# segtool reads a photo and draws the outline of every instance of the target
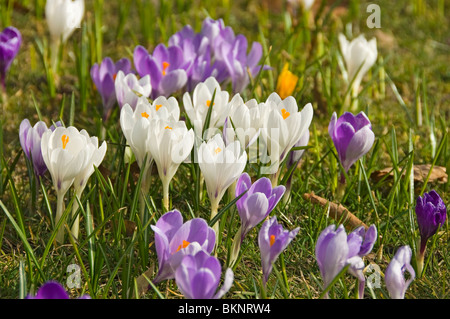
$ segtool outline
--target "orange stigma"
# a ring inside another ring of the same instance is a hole
[[[270,238],[270,247],[272,247],[275,242],[275,235],[271,235]]]
[[[149,118],[149,114],[145,112],[144,112],[140,114],[142,115],[140,116],[147,118]]]
[[[283,108],[281,111],[281,112],[283,119],[285,119],[290,116],[290,113],[286,111],[287,110]]]
[[[157,104],[159,105],[155,105],[156,111],[158,111],[162,106],[162,104]]]
[[[166,72],[167,68],[171,65],[167,62],[165,60],[162,64],[163,68],[162,73],[164,75],[166,75]]]
[[[67,144],[69,141],[69,137],[67,135],[63,135],[61,139],[62,140],[63,148],[64,149],[66,148]]]
[[[215,150],[215,154],[217,154],[221,152],[222,151],[220,147],[217,147]]]
[[[182,249],[186,248],[190,243],[190,242],[183,240],[182,244],[178,246],[177,250],[175,251],[177,252]]]
[[[172,127],[168,126],[166,126],[165,129],[171,129],[172,131]]]
[[[210,107],[211,103],[211,100],[207,100],[206,103],[207,107]],[[215,104],[216,103],[213,103],[213,107]]]

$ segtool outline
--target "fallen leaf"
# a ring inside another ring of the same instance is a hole
[[[329,216],[338,221],[342,221],[342,224],[348,229],[353,229],[363,225],[366,231],[369,227],[358,218],[346,208],[343,205],[334,203],[326,199],[316,195],[313,193],[305,193],[302,197],[306,200],[310,200],[314,204],[318,204],[324,207],[329,206]]]
[[[448,176],[446,172],[446,168],[441,166],[434,166],[429,177],[428,182],[431,183],[435,182],[440,183],[446,183],[448,179]],[[414,165],[413,169],[414,171],[414,181],[417,182],[423,183],[426,179],[431,168],[431,164],[425,164],[421,165]],[[392,167],[388,167],[381,170],[374,171],[371,175],[371,178],[375,180],[375,181],[379,181],[386,176],[389,176],[386,178],[391,178],[395,175]]]
[[[136,279],[137,291],[139,295],[138,297],[140,297],[146,293],[149,289],[149,282],[154,275],[154,264],[152,264],[148,270],[137,278]],[[135,290],[133,293],[133,298],[136,297],[135,294]]]

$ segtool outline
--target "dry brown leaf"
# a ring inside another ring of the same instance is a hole
[[[363,225],[366,231],[369,227],[358,218],[346,208],[342,205],[331,202],[326,199],[316,195],[313,193],[305,193],[302,197],[306,200],[310,200],[314,204],[318,204],[324,207],[329,206],[329,216],[338,221],[342,221],[342,223],[347,229],[351,229],[356,228]]]
[[[441,166],[434,166],[429,177],[428,182],[431,183],[435,182],[438,183],[446,183],[448,179],[448,176],[446,172],[446,168]],[[431,164],[425,164],[421,165],[414,165],[414,181],[417,182],[423,183],[426,179],[431,168]],[[381,170],[375,171],[371,174],[371,178],[375,180],[375,181],[379,181],[383,178],[388,175],[388,178],[392,178],[394,176],[393,167],[388,167]]]
[[[149,285],[149,281],[154,275],[154,264],[152,264],[148,270],[143,274],[137,278],[136,279],[137,290],[139,295],[138,297],[140,297],[148,291]],[[136,293],[134,292],[133,291],[133,298],[137,296],[134,295]]]

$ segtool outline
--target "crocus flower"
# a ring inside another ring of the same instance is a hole
[[[213,104],[213,108],[211,113],[210,124],[208,128],[217,128],[223,125],[228,112],[229,93],[226,91],[222,91],[220,85],[214,77],[209,77],[206,81],[198,84],[195,88],[191,100],[191,96],[188,92],[184,93],[183,98],[184,107],[191,123],[197,136],[202,136],[202,131],[211,102]],[[207,135],[202,138],[208,139],[212,136]],[[211,100],[215,91],[214,101]]]
[[[392,299],[404,299],[406,291],[410,284],[415,278],[415,273],[413,268],[410,263],[412,255],[411,248],[407,245],[399,248],[396,253],[394,257],[389,264],[385,272],[385,281],[389,294]],[[406,281],[404,276],[405,270],[410,274],[410,278]]]
[[[139,95],[145,97],[149,97],[151,93],[152,89],[149,75],[145,76],[138,80],[135,74],[131,73],[126,75],[123,71],[119,70],[116,77],[114,82],[115,88],[116,97],[120,108],[125,104],[129,104],[133,109],[136,107],[138,100]]]
[[[20,48],[22,41],[21,33],[14,27],[11,26],[4,29],[0,34],[0,84],[3,90],[5,90],[5,83],[6,75],[10,67]]]
[[[100,165],[104,158],[107,149],[107,145],[104,140],[100,148],[97,136],[90,137],[84,129],[79,133],[85,136],[87,142],[93,145],[93,153],[89,163],[87,163],[86,167],[75,177],[74,184],[75,193],[80,199],[90,177],[95,171],[94,166],[97,167]],[[74,238],[78,239],[79,225],[79,215],[76,216],[71,229]],[[72,214],[75,215],[78,208],[78,202],[79,201],[75,200],[72,207]]]
[[[260,248],[263,274],[263,284],[266,285],[269,276],[272,270],[273,264],[281,253],[284,251],[289,244],[295,237],[299,231],[299,227],[298,227],[291,231],[285,230],[282,225],[277,222],[276,215],[262,224],[258,238],[258,243]]]
[[[286,63],[278,77],[276,91],[283,100],[289,96],[291,96],[297,84],[298,80],[298,76],[297,76],[290,71],[289,70],[289,65],[290,64]]]
[[[276,177],[279,169],[279,165],[286,157],[291,149],[299,140],[308,129],[312,120],[313,114],[313,109],[311,104],[309,103],[299,112],[296,100],[291,95],[283,101],[277,93],[272,93],[268,98],[266,102],[266,108],[268,108],[268,114],[264,128],[261,132],[266,145],[271,162],[271,166],[268,171]],[[275,183],[276,179],[272,181]]]
[[[84,172],[88,165],[92,165],[92,160],[95,150],[94,144],[87,138],[87,134],[82,133],[72,126],[67,128],[57,127],[54,131],[48,130],[42,135],[41,142],[41,150],[44,161],[51,175],[57,197],[57,201],[56,224],[61,219],[64,209],[64,196],[74,181],[77,176]],[[56,238],[58,242],[62,243],[64,236],[64,227],[60,226]]]
[[[234,279],[233,271],[229,268],[226,270],[224,282],[223,286],[217,292],[217,289],[220,283],[221,273],[221,266],[219,260],[215,257],[210,255],[203,251],[199,251],[194,255],[188,255],[184,256],[181,263],[175,273],[175,279],[178,287],[185,297],[187,299],[219,299],[229,291]]]
[[[25,154],[28,160],[32,161],[34,171],[39,180],[44,175],[47,170],[47,167],[44,161],[42,156],[41,145],[41,139],[43,134],[48,130],[47,126],[44,121],[39,121],[32,127],[28,119],[24,119],[20,124],[19,133],[19,137],[20,143]]]
[[[48,281],[40,287],[34,296],[30,295],[27,296],[26,299],[70,299],[69,295],[64,288],[59,282],[55,281]],[[91,299],[89,295],[86,294],[77,299]]]
[[[108,119],[113,107],[116,102],[115,82],[118,72],[121,71],[125,74],[131,73],[131,63],[127,58],[123,58],[118,61],[115,64],[112,59],[108,57],[106,57],[99,66],[96,62],[91,68],[90,73],[93,82],[96,87],[102,98],[103,108],[103,120],[105,121]]]
[[[272,211],[281,199],[286,188],[282,185],[273,187],[269,179],[265,177],[260,178],[252,184],[251,178],[247,173],[243,173],[239,178],[236,185],[236,197],[247,191],[236,203],[237,209],[242,222],[241,231],[241,242],[248,232],[266,218]]]
[[[150,130],[149,150],[157,167],[159,176],[162,182],[163,188],[163,199],[164,207],[167,211],[169,208],[169,185],[179,166],[190,154],[194,143],[194,133],[192,129],[188,130],[184,121],[177,121],[174,119],[168,121],[164,120],[155,119],[151,123]]]
[[[211,219],[214,218],[218,211],[218,205],[228,187],[238,178],[245,168],[247,160],[247,156],[246,152],[241,150],[240,143],[236,141],[226,146],[220,133],[216,135],[206,142],[203,142],[198,149],[198,160],[201,171],[204,177],[208,195],[211,203]],[[218,229],[218,222],[214,225],[216,233]]]
[[[340,33],[338,37],[341,51],[346,65],[349,82],[353,81],[351,89],[353,97],[357,97],[362,78],[374,64],[377,58],[377,48],[376,37],[367,42],[363,34],[349,42],[343,34]]]
[[[84,14],[84,0],[46,0],[45,15],[51,36],[55,39],[59,40],[61,38],[64,43],[68,39],[75,29],[80,27],[80,24]]]
[[[349,112],[345,112],[339,119],[334,111],[328,129],[329,134],[332,139],[338,154],[339,159],[346,173],[352,165],[361,157],[367,153],[371,148],[374,142],[375,137],[371,127],[371,123],[365,113],[361,112],[356,116]],[[341,183],[345,182],[345,177],[343,173],[341,176]]]
[[[156,225],[150,225],[155,234],[155,244],[157,255],[159,268],[157,276],[153,281],[157,283],[167,279],[174,278],[177,267],[181,264],[182,260],[185,255],[192,255],[203,249],[208,255],[213,250],[215,243],[215,234],[213,229],[209,227],[205,220],[200,218],[195,218],[183,223],[183,218],[181,214],[177,209],[166,213],[157,221]]]
[[[264,103],[258,103],[254,98],[244,103],[244,101],[238,92],[233,97],[225,109],[228,109],[228,115],[226,128],[224,125],[225,134],[231,142],[234,138],[235,134],[240,142],[243,149],[249,148],[257,139],[265,123],[266,115]],[[251,153],[252,149],[251,148],[249,160],[252,162],[253,156]],[[257,157],[256,153],[254,157]]]
[[[363,296],[365,281],[362,271],[364,267],[364,263],[362,257],[370,253],[377,238],[377,231],[374,225],[370,226],[366,232],[364,227],[359,227],[347,236],[342,224],[336,229],[336,225],[331,225],[324,229],[317,240],[315,251],[316,258],[324,283],[324,287],[328,287],[333,280],[342,270],[346,266],[350,264],[349,271],[353,276],[357,277],[360,283],[359,288],[359,299]]]
[[[151,155],[149,146],[150,136],[150,123],[155,114],[156,110],[151,105],[145,98],[140,97],[134,111],[128,103],[123,106],[120,115],[120,125],[127,142],[130,147],[142,174],[141,185],[141,193],[145,195],[148,191],[150,186],[151,172],[151,167],[153,163],[153,159]],[[145,205],[143,199],[141,199],[141,210],[140,215],[142,221],[144,217]]]
[[[168,96],[184,87],[187,82],[187,74],[185,69],[187,65],[183,57],[183,52],[181,48],[177,46],[171,46],[167,47],[162,44],[158,44],[154,50],[153,54],[149,54],[147,50],[142,46],[137,46],[134,51],[134,64],[138,74],[142,77],[149,75],[151,79],[152,92],[151,97],[154,99],[159,96]]]
[[[440,226],[441,226],[445,223],[447,213],[445,204],[442,199],[436,191],[433,190],[428,193],[424,193],[422,198],[420,195],[417,199],[415,210],[421,239],[419,251],[417,255],[418,275],[420,276],[423,268],[424,256],[428,239],[434,235]]]
[[[236,184],[235,196],[237,197],[246,192],[236,203],[237,208],[241,221],[241,226],[234,238],[231,259],[231,264],[237,259],[241,244],[248,232],[255,227],[268,216],[283,196],[285,189],[283,185],[272,187],[271,181],[265,177],[260,178],[252,184],[251,177],[246,173],[242,173]]]

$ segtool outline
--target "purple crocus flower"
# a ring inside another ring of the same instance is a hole
[[[218,259],[201,250],[193,255],[185,255],[175,273],[175,279],[179,289],[187,299],[220,299],[230,289],[234,279],[233,271],[229,268],[226,270],[224,282],[223,286],[217,291],[220,281],[222,269]]]
[[[339,159],[346,173],[352,165],[361,157],[367,153],[371,148],[374,142],[375,137],[371,127],[371,123],[367,116],[362,112],[355,116],[351,112],[346,112],[338,118],[334,111],[328,128],[329,134],[332,139],[338,154]]]
[[[181,48],[175,45],[167,47],[163,44],[158,44],[154,50],[153,54],[149,54],[147,50],[142,46],[137,46],[134,51],[134,64],[138,74],[142,77],[150,74],[152,90],[151,97],[154,99],[160,96],[168,97],[168,96],[184,87],[186,84],[188,79],[186,70],[189,65],[185,60],[183,56],[183,52]]]
[[[424,256],[428,239],[434,235],[440,226],[444,224],[447,214],[446,207],[442,199],[436,191],[433,190],[428,193],[424,193],[423,197],[419,196],[417,199],[415,210],[421,239],[420,245],[420,249],[417,255],[418,269],[418,274],[420,277],[423,267]]]
[[[11,26],[4,29],[0,34],[0,84],[5,91],[5,83],[6,75],[10,67],[12,62],[18,53],[22,42],[21,34],[17,28]]]
[[[299,231],[299,227],[298,227],[291,231],[285,230],[282,225],[277,222],[276,215],[262,224],[258,238],[258,243],[260,248],[263,274],[263,284],[266,285],[269,276],[272,270],[273,264],[281,253],[295,237]]]
[[[100,66],[96,63],[91,67],[90,74],[93,81],[102,98],[103,108],[103,120],[106,121],[109,117],[113,107],[117,100],[115,90],[115,79],[119,71],[122,71],[125,75],[131,72],[131,62],[127,58],[123,58],[114,63],[112,59],[107,57],[101,62]]]
[[[39,121],[32,127],[28,119],[24,119],[20,124],[19,133],[19,137],[20,143],[25,154],[27,158],[31,161],[36,175],[38,179],[44,175],[47,170],[47,167],[43,159],[41,148],[41,138],[44,133],[48,130],[55,131],[55,127],[53,124],[49,129],[44,121]],[[56,126],[61,126],[61,122],[59,120],[56,124]]]
[[[182,258],[186,255],[194,254],[201,250],[211,254],[215,244],[215,232],[207,223],[204,219],[196,218],[190,220],[183,224],[183,219],[181,214],[177,209],[166,213],[157,221],[156,225],[150,226],[155,233],[155,245],[158,259],[159,269],[157,276],[153,281],[157,283],[167,279],[174,278],[176,268],[180,265]]]
[[[271,180],[263,176],[252,184],[251,177],[246,173],[242,173],[236,184],[236,189],[235,193],[236,197],[240,196],[243,192],[247,191],[236,203],[239,215],[241,219],[241,242],[242,242],[247,233],[267,217],[278,203],[282,197],[285,191],[285,187],[282,185],[272,188]]]
[[[70,299],[69,295],[64,288],[59,282],[55,281],[48,281],[43,285],[39,288],[35,296],[29,295],[25,298],[28,299]],[[77,299],[91,299],[90,295],[86,294]]]
[[[415,278],[415,273],[413,268],[410,263],[412,255],[411,248],[407,245],[399,248],[396,253],[394,257],[389,264],[385,272],[385,281],[389,294],[392,299],[404,299],[406,291],[410,284]],[[409,272],[410,276],[409,280],[405,281],[404,275],[405,271]]]
[[[363,226],[356,229],[347,236],[343,225],[342,224],[336,229],[336,225],[331,225],[324,229],[317,240],[315,251],[316,258],[324,283],[324,287],[327,287],[342,270],[346,266],[350,264],[349,271],[353,276],[357,277],[360,283],[359,288],[359,298],[363,296],[365,284],[365,279],[362,271],[364,267],[364,263],[362,257],[370,253],[377,238],[377,231],[375,226],[373,225],[366,231]]]

